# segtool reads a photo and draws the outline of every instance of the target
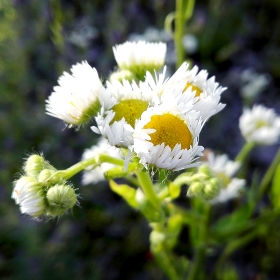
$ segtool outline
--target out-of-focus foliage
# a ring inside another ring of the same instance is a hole
[[[22,159],[32,151],[43,152],[46,158],[62,169],[78,161],[84,149],[96,142],[96,135],[83,130],[78,134],[72,129],[66,129],[63,123],[44,114],[45,100],[57,83],[57,78],[73,64],[86,59],[92,67],[96,67],[101,77],[107,77],[115,65],[111,47],[126,40],[133,33],[143,34],[148,27],[163,28],[165,16],[175,9],[173,1],[160,0],[146,1],[135,0],[125,1],[72,1],[0,0],[0,167],[0,279],[50,279],[84,279],[165,279],[150,254],[148,240],[149,230],[140,216],[109,190],[108,184],[81,187],[81,207],[75,207],[74,212],[58,221],[38,222],[21,215],[18,208],[11,199],[12,183],[22,164]],[[223,86],[229,88],[223,95],[223,102],[228,105],[222,112],[207,123],[200,139],[202,145],[234,155],[241,145],[241,138],[238,129],[238,119],[242,111],[242,72],[247,69],[252,69],[258,73],[268,75],[271,81],[255,100],[275,109],[280,114],[279,88],[280,84],[280,2],[276,0],[260,1],[246,0],[242,1],[198,0],[186,33],[194,34],[198,41],[198,49],[187,58],[210,71]],[[278,220],[268,221],[264,225],[263,238],[256,239],[241,251],[232,256],[231,262],[226,264],[220,279],[279,279],[280,271],[277,262],[280,257],[280,229]],[[254,166],[262,174],[278,148],[274,146],[266,149],[258,148],[249,160],[248,166]],[[188,231],[183,231],[178,249],[179,253],[192,255],[188,246]],[[229,203],[218,210],[227,214],[235,207]],[[209,271],[217,255],[209,259]],[[72,182],[79,186],[80,177],[78,175]]]

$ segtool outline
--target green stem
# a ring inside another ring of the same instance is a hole
[[[139,171],[136,171],[137,178],[138,176],[139,183],[141,187],[147,198],[151,203],[157,210],[161,210],[160,205],[158,198],[154,189],[154,187],[149,174],[150,173],[144,169]]]
[[[63,170],[59,170],[52,175],[48,180],[55,180],[62,179],[67,180],[69,179],[78,173],[90,166],[94,169],[95,168],[99,165],[104,162],[119,166],[124,166],[124,160],[115,158],[105,154],[102,154],[97,157],[95,157],[81,161],[75,164],[67,169]],[[128,167],[132,170],[136,168],[137,164],[133,163],[129,163]]]
[[[174,40],[177,58],[177,62],[176,66],[178,69],[183,62],[184,60],[184,50],[182,40],[184,33],[184,17],[183,4],[183,0],[176,0],[176,6],[175,25],[175,29]]]
[[[254,147],[256,145],[252,142],[247,142],[243,147],[237,156],[236,155],[235,161],[244,162],[251,151]]]
[[[206,203],[202,206],[204,206],[204,218],[200,224],[199,225],[198,234],[197,239],[198,237],[197,245],[195,249],[195,253],[194,262],[192,265],[187,279],[190,280],[195,280],[199,278],[198,274],[201,270],[202,268],[202,264],[204,260],[206,248],[208,232],[208,225],[210,214],[211,205],[207,203]]]
[[[263,194],[266,190],[270,183],[274,175],[278,165],[280,164],[280,148],[274,158],[274,159],[269,168],[265,174],[263,178],[259,187],[258,195],[257,200],[260,199]]]

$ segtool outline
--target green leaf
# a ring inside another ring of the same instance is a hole
[[[133,188],[125,184],[119,185],[110,179],[109,183],[112,190],[119,195],[125,199],[128,204],[134,208],[138,209],[138,204],[135,197],[136,193],[136,190]]]
[[[251,210],[249,205],[244,205],[244,206],[236,210],[232,213],[218,220],[212,227],[211,232],[214,238],[222,242],[228,240],[226,239],[231,239],[231,237],[236,235],[250,227],[251,224],[249,219],[251,214]]]
[[[274,208],[278,210],[279,208],[280,210],[280,163],[277,167],[273,178],[271,192],[271,197],[272,203]]]

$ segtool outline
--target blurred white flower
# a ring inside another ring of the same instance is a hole
[[[185,49],[188,55],[189,54],[193,54],[197,51],[198,45],[198,40],[196,36],[192,34],[185,34],[182,39],[182,42]]]
[[[259,74],[254,71],[255,70],[249,69],[245,69],[241,74],[241,83],[242,81],[243,85],[241,88],[241,94],[243,98],[248,99],[252,99],[258,96],[270,82],[270,77],[266,74]]]
[[[222,155],[216,155],[212,152],[207,152],[207,160],[204,164],[208,165],[215,176],[219,178],[222,185],[219,195],[212,200],[213,203],[222,203],[227,201],[238,196],[240,190],[244,187],[245,183],[245,179],[233,178],[240,167],[240,164],[241,163],[229,160],[228,156],[224,154]]]
[[[85,150],[82,156],[82,160],[84,160],[92,158],[104,153],[116,158],[122,158],[121,153],[119,149],[115,147],[110,145],[108,141],[104,138],[101,138],[98,143],[90,148]],[[96,183],[102,180],[104,180],[104,172],[114,167],[114,165],[107,163],[103,163],[96,167],[97,168],[92,169],[92,167],[88,167],[84,172],[82,178],[82,183],[83,185],[92,184]]]
[[[260,145],[271,145],[276,143],[279,141],[280,133],[280,118],[273,109],[264,107],[263,105],[254,105],[252,109],[245,108],[239,120],[239,127],[243,136],[247,142],[253,142]]]

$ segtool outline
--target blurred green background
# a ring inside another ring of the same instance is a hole
[[[32,152],[41,152],[57,169],[63,169],[79,161],[84,149],[96,143],[96,135],[87,127],[80,130],[66,129],[64,123],[45,114],[45,102],[63,71],[69,71],[72,64],[86,60],[95,68],[104,80],[116,66],[111,47],[133,37],[156,39],[147,32],[153,30],[163,31],[165,17],[176,8],[173,1],[161,0],[144,1],[138,0],[121,1],[117,0],[107,1],[72,1],[0,0],[0,175],[0,279],[155,279],[166,279],[149,252],[149,229],[144,219],[125,204],[119,197],[112,193],[105,182],[95,186],[80,186],[81,175],[77,175],[72,181],[80,190],[81,198],[80,207],[76,207],[69,215],[57,220],[39,222],[20,214],[18,207],[11,198],[14,179],[21,170],[23,159]],[[249,70],[265,78],[267,82],[252,89],[259,92],[254,101],[273,108],[280,114],[280,0],[275,0],[197,0],[194,14],[186,29],[186,33],[193,36],[195,46],[192,50],[187,43],[186,57],[199,66],[208,70],[222,86],[228,87],[221,100],[228,106],[208,122],[200,137],[201,145],[227,153],[233,158],[243,144],[238,127],[238,120],[244,104],[242,92],[248,83],[244,73]],[[235,275],[225,279],[280,279],[280,269],[278,263],[280,256],[280,222],[271,229],[271,235],[248,246],[232,258]],[[271,161],[279,146],[256,149],[250,160],[251,167],[262,173]],[[188,255],[192,253],[188,250],[187,230],[182,233],[182,243]],[[172,40],[165,36],[171,54],[174,50]],[[174,70],[174,59],[171,55],[166,62]]]

